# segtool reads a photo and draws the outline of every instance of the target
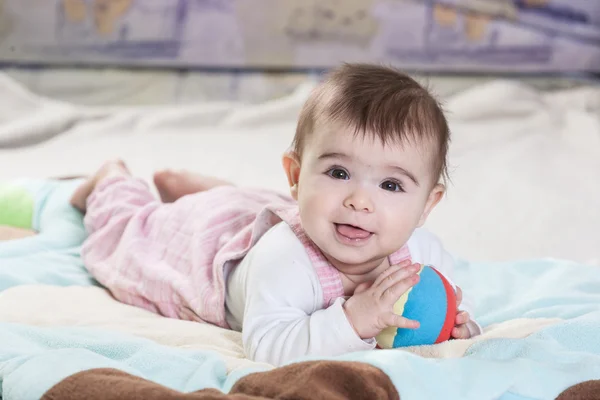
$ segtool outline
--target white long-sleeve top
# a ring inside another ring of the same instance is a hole
[[[251,359],[276,365],[280,365],[302,356],[335,356],[350,352],[374,349],[376,345],[375,338],[362,340],[350,324],[342,307],[345,299],[340,297],[329,307],[323,310],[323,293],[319,279],[304,246],[287,223],[281,222],[266,232],[249,252],[226,276],[226,318],[231,328],[242,332],[244,348],[247,355]],[[407,243],[413,262],[432,265],[448,278],[452,279],[454,264],[453,258],[445,251],[437,237],[423,229],[417,229]],[[473,321],[468,327],[473,335],[480,333],[481,328]],[[468,299],[460,307],[471,314]]]

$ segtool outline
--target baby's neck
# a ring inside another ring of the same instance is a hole
[[[330,260],[333,266],[339,271],[343,286],[345,295],[347,296],[351,296],[359,285],[366,282],[372,282],[384,271],[390,266],[389,263],[388,257],[385,258],[371,261],[360,266],[350,265],[340,265],[340,263]]]

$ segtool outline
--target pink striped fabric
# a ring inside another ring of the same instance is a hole
[[[286,221],[290,226],[292,230],[305,247],[306,251],[319,279],[323,293],[323,308],[327,308],[338,298],[344,296],[344,290],[342,280],[339,271],[332,266],[318,248],[308,237],[302,228],[299,214],[297,208],[286,214],[282,214]]]
[[[411,259],[411,255],[409,249],[407,245],[404,245],[403,247],[389,256],[389,264],[392,265],[400,264],[402,262],[406,260],[410,260]]]

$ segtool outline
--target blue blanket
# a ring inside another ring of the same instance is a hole
[[[497,339],[482,341],[470,347],[465,357],[454,359],[428,359],[398,350],[377,351],[348,354],[337,359],[360,361],[379,367],[391,377],[403,400],[422,399],[552,399],[567,388],[582,381],[600,378],[600,341],[595,337],[600,330],[600,271],[596,268],[559,260],[531,260],[505,263],[480,263],[458,262],[457,282],[478,299],[477,318],[484,326],[517,318],[560,318],[565,320],[540,330],[525,339]],[[257,369],[247,369],[228,375],[223,362],[217,353],[178,349],[162,346],[145,339],[89,328],[64,327],[51,329],[0,322],[0,378],[3,399],[37,399],[52,386],[75,372],[102,367],[117,368],[181,391],[187,392],[209,387],[227,391],[241,377]],[[91,285],[96,284],[86,273],[78,256],[79,244],[75,241],[67,246],[51,251],[3,257],[0,247],[0,291],[20,284]]]

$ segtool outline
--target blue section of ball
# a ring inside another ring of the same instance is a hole
[[[447,310],[447,299],[445,287],[439,275],[430,266],[425,266],[420,274],[420,281],[413,288],[408,297],[404,310],[403,316],[409,319],[418,321],[421,326],[417,329],[398,329],[393,343],[393,348],[400,347],[434,344],[438,337],[443,327],[446,318]]]

